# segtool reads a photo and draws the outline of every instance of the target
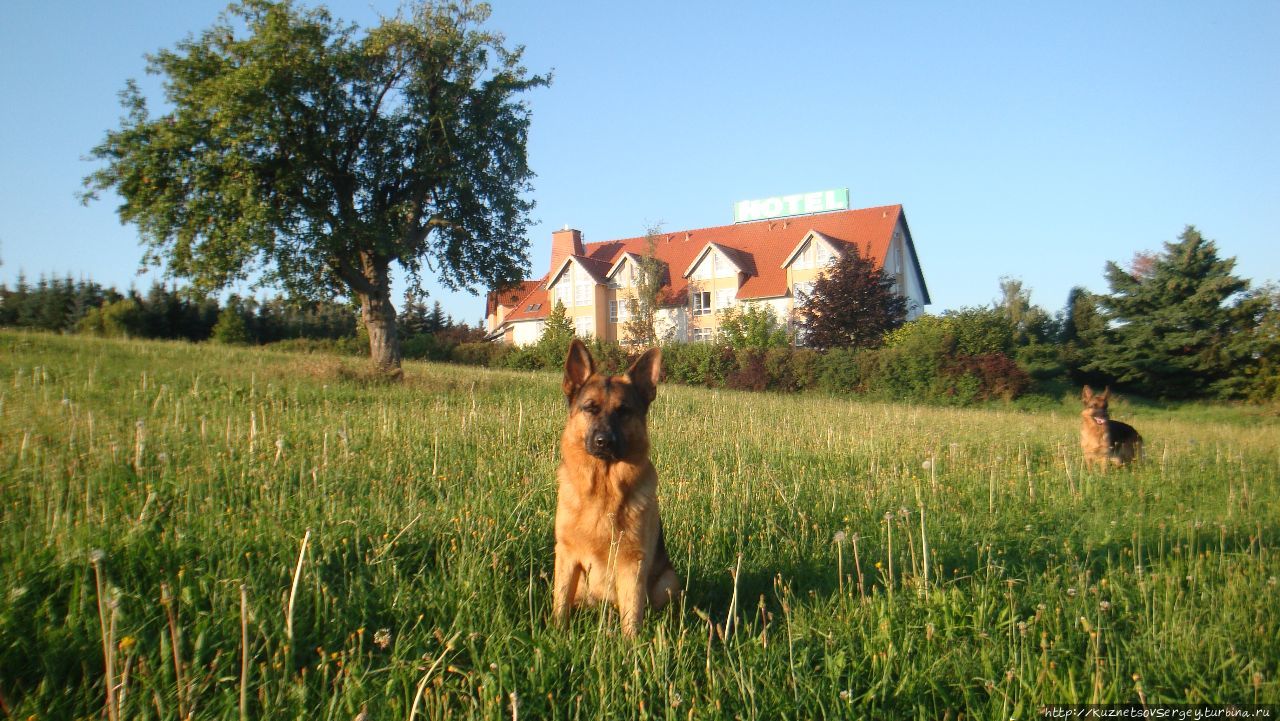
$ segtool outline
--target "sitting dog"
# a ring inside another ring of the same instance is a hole
[[[1118,466],[1127,464],[1140,457],[1143,439],[1131,425],[1109,419],[1108,411],[1109,387],[1097,396],[1087,384],[1083,390],[1082,398],[1084,405],[1081,415],[1081,443],[1086,465],[1097,464],[1101,471],[1109,464]]]
[[[657,611],[680,595],[680,585],[665,548],[657,495],[657,474],[648,456],[647,410],[655,398],[662,352],[657,347],[646,351],[623,375],[609,376],[596,374],[594,361],[586,347],[575,338],[566,359],[563,386],[569,414],[561,439],[562,460],[558,470],[558,500],[555,527],[554,615],[559,623],[566,624],[572,606],[589,598],[617,604],[624,635],[638,634],[647,605]]]

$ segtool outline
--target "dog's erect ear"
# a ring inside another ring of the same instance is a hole
[[[1110,390],[1109,386],[1106,386],[1103,393],[1101,395],[1102,401],[1108,401],[1110,394]]]
[[[656,398],[656,389],[661,372],[661,350],[658,346],[647,351],[631,365],[626,374],[628,378],[641,392],[646,399],[651,402]]]
[[[569,349],[565,364],[565,369],[562,388],[567,400],[571,401],[576,393],[595,372],[594,360],[585,346],[579,339],[574,338]]]
[[[1094,394],[1090,386],[1086,384],[1083,389],[1082,396],[1083,401],[1087,403],[1093,398]]]

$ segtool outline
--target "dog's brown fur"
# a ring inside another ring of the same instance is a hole
[[[1087,466],[1095,464],[1103,471],[1109,464],[1118,466],[1127,464],[1139,458],[1141,454],[1143,439],[1133,427],[1125,423],[1111,420],[1108,413],[1109,387],[1096,396],[1087,384],[1083,390],[1082,397],[1084,408],[1081,413],[1081,446]]]
[[[607,376],[596,373],[593,358],[582,343],[574,339],[566,360],[563,388],[570,412],[561,438],[562,460],[558,472],[558,500],[555,529],[554,615],[559,622],[566,623],[571,607],[589,598],[617,603],[624,633],[632,637],[639,631],[647,605],[657,611],[680,595],[680,584],[665,548],[657,497],[657,474],[648,456],[647,410],[655,397],[662,353],[657,347],[647,351],[623,375]]]

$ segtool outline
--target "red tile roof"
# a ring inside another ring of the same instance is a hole
[[[498,291],[491,291],[486,298],[486,317],[496,312],[498,305],[505,307],[509,310],[518,306],[521,301],[543,281],[539,280],[532,280],[518,283]]]
[[[729,250],[732,261],[748,273],[737,295],[738,299],[783,297],[788,293],[786,271],[781,264],[810,231],[816,231],[831,240],[856,245],[862,254],[883,265],[896,226],[903,213],[901,204],[671,232],[664,232],[658,238],[655,256],[665,263],[663,305],[681,305],[687,302],[688,280],[679,276],[709,242]],[[585,244],[586,267],[595,274],[604,275],[621,254],[629,252],[642,257],[647,253],[647,238],[639,237]],[[509,321],[542,319],[549,314],[548,294],[542,284],[548,277],[525,283],[536,285],[507,317]],[[538,311],[528,311],[529,305],[542,303]]]

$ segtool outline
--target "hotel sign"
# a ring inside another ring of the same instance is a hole
[[[738,223],[758,220],[849,209],[849,192],[848,188],[772,197],[756,200],[734,202],[734,222]]]

